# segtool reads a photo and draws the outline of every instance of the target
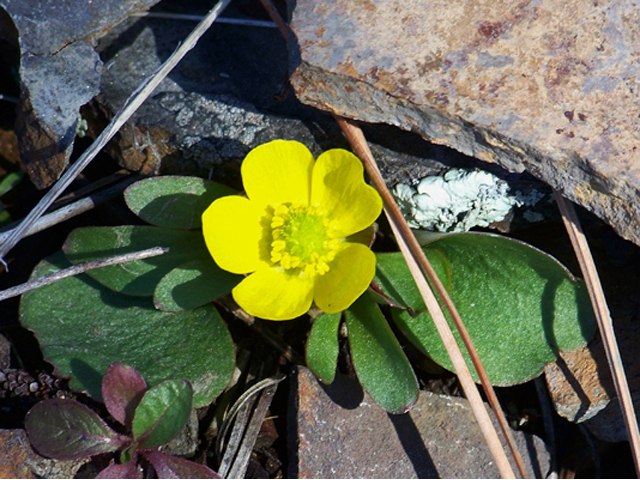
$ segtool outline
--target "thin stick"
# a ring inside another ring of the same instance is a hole
[[[83,273],[95,269],[153,257],[166,253],[170,250],[165,247],[155,247],[141,251],[125,254],[107,258],[94,260],[83,262],[45,276],[34,279],[20,285],[5,290],[0,292],[0,301],[15,297],[27,292],[43,286],[49,285],[63,279]]]
[[[109,188],[72,203],[39,218],[36,222],[23,236],[26,237],[42,231],[92,209],[96,206],[114,197],[139,177],[131,177]],[[16,227],[11,224],[9,229],[0,232],[0,243],[9,237],[15,231]]]
[[[477,387],[451,330],[432,290],[405,242],[400,239],[398,242],[400,249],[406,260],[415,282],[431,315],[437,330],[450,357],[456,373],[483,435],[499,470],[501,478],[516,478],[496,431],[485,407]],[[387,211],[386,213],[396,239],[402,238],[397,224]]]
[[[198,24],[185,40],[164,63],[135,90],[120,111],[93,143],[67,171],[40,201],[23,221],[0,246],[0,262],[4,263],[4,257],[25,235],[30,228],[44,213],[55,200],[71,183],[76,177],[93,159],[97,154],[133,114],[177,64],[196,44],[199,39],[213,23],[231,0],[220,0],[208,14],[202,22]]]
[[[598,274],[587,241],[572,203],[565,199],[559,192],[555,191],[555,198],[575,252],[589,293],[604,346],[617,395],[619,400],[633,455],[637,475],[640,476],[640,434],[633,404],[616,339],[612,321]]]
[[[279,31],[285,40],[289,39],[288,38],[289,32],[288,26],[282,18],[275,6],[271,0],[260,0],[263,6],[273,21],[276,25]]]
[[[513,473],[499,439],[485,409],[479,393],[444,315],[423,273],[425,273],[446,305],[467,349],[506,439],[521,476],[526,477],[525,466],[503,412],[493,389],[466,329],[446,290],[438,278],[410,229],[386,186],[360,128],[351,122],[341,117],[335,117],[356,152],[363,162],[371,181],[381,195],[385,205],[385,210],[404,256],[417,284],[450,356],[472,408],[502,476],[513,477]]]
[[[183,21],[194,21],[198,22],[204,19],[205,17],[201,15],[178,14],[174,13],[156,12],[141,12],[132,14],[132,16],[151,18],[165,19]],[[220,24],[226,24],[246,26],[257,27],[275,28],[278,26],[273,22],[261,20],[219,17],[216,22]]]

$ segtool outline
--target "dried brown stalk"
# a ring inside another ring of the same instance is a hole
[[[591,300],[602,339],[617,395],[620,404],[632,451],[637,475],[640,477],[640,434],[631,396],[617,343],[612,321],[598,274],[587,241],[572,203],[563,197],[559,192],[555,191],[555,197],[581,269]]]
[[[289,31],[288,27],[286,23],[282,18],[275,6],[271,0],[260,0],[263,6],[272,20],[276,25],[280,33],[286,41],[288,37]]]
[[[457,343],[427,279],[427,277],[446,306],[461,336],[484,388],[488,399],[495,413],[521,476],[526,477],[524,462],[517,448],[512,434],[487,375],[461,319],[446,290],[438,278],[406,222],[384,182],[362,132],[352,121],[336,116],[337,121],[357,154],[363,162],[371,181],[383,199],[386,213],[402,252],[451,359],[457,374],[501,475],[504,478],[511,478],[515,476],[504,450]]]

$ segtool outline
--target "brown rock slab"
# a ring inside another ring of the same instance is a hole
[[[544,371],[547,384],[550,393],[557,413],[570,421],[579,423],[594,417],[609,404],[610,400],[615,394],[611,378],[608,374],[608,368],[604,352],[601,347],[595,352],[591,348],[587,347],[571,352],[560,352],[559,360],[546,366]]]
[[[72,478],[84,462],[64,461],[58,461],[42,457],[32,450],[26,432],[20,428],[10,430],[0,430],[0,478],[32,479],[39,478]]]
[[[292,412],[291,424],[297,428],[296,443],[290,447],[296,452],[295,471],[289,472],[292,478],[498,478],[499,474],[468,405],[466,399],[421,392],[417,403],[409,413],[404,415],[391,415],[376,405],[369,395],[364,393],[356,381],[339,374],[330,386],[321,385],[307,368],[298,368],[297,373],[297,387],[293,392],[295,408]],[[529,470],[529,475],[541,478],[546,475],[549,465],[548,455],[540,438],[514,431],[520,449]]]
[[[354,119],[375,123],[386,123],[415,132],[427,139],[515,172],[526,170],[607,221],[622,236],[640,244],[640,104],[637,100],[640,75],[640,12],[631,0],[613,3],[576,0],[569,9],[563,0],[485,2],[480,0],[414,2],[298,0],[293,14],[291,44],[292,84],[300,101]]]

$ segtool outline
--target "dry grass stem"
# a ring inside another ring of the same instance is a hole
[[[111,187],[99,192],[66,205],[48,214],[42,216],[24,233],[23,237],[29,236],[44,230],[92,209],[96,206],[113,198],[140,177],[135,176],[127,179]],[[20,223],[16,222],[0,232],[0,243],[9,238]]]
[[[221,458],[218,473],[224,478],[243,478],[261,426],[265,419],[271,401],[279,383],[287,377],[283,375],[277,375],[262,380],[253,385],[243,392],[230,409],[221,425],[216,441],[216,450]]]
[[[555,191],[555,197],[581,269],[591,300],[604,346],[627,431],[637,475],[640,476],[640,434],[632,400],[617,343],[612,321],[598,274],[587,241],[572,203],[564,198],[559,192]]]
[[[288,26],[279,13],[277,9],[271,0],[259,0],[273,21],[276,25],[280,33],[286,41],[288,39],[289,31]]]
[[[159,247],[156,247],[145,250],[116,256],[107,258],[88,261],[77,264],[73,266],[53,273],[48,275],[31,280],[25,283],[5,290],[0,292],[0,301],[15,297],[27,292],[56,282],[60,280],[96,269],[108,266],[125,263],[136,260],[140,260],[157,256],[168,252],[168,248]]]
[[[122,108],[105,129],[92,144],[43,197],[40,201],[22,222],[0,246],[0,262],[4,262],[3,258],[25,235],[56,199],[87,166],[149,96],[161,82],[187,53],[194,47],[200,38],[214,22],[231,0],[220,0],[208,14],[203,21],[198,24],[185,40],[164,63],[135,90]]]
[[[427,276],[440,297],[444,302],[462,338],[480,378],[489,401],[495,413],[521,476],[526,477],[524,463],[516,445],[509,426],[473,344],[452,301],[423,252],[392,197],[379,171],[361,130],[349,120],[336,116],[337,121],[349,140],[356,153],[362,160],[373,184],[381,195],[385,205],[385,210],[401,250],[432,317],[435,325],[451,358],[457,374],[491,452],[502,477],[507,478],[515,477],[513,471],[473,379],[442,310],[427,280]]]

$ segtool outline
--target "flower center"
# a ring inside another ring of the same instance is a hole
[[[271,261],[280,265],[287,270],[297,268],[301,270],[305,276],[322,275],[329,271],[329,263],[334,259],[340,240],[334,236],[335,226],[325,218],[324,212],[320,208],[313,206],[289,206],[282,203],[274,207],[274,214],[271,220],[272,238]]]

